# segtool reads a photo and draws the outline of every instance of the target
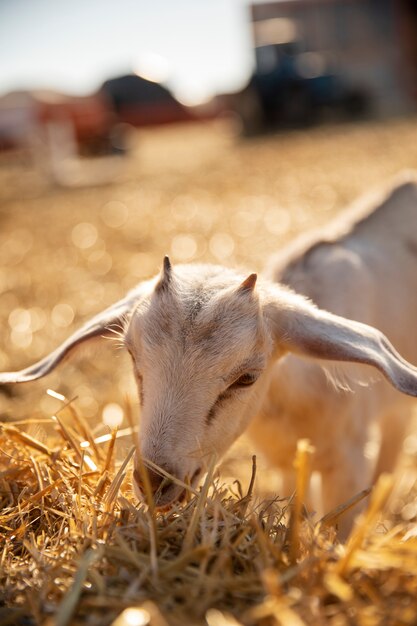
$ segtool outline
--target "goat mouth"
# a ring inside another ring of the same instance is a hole
[[[180,503],[185,501],[187,489],[175,484],[176,483],[169,482],[160,492],[155,494],[155,506],[160,511],[168,511],[176,503]],[[202,472],[202,470],[199,466],[194,472],[189,480],[190,487],[194,487],[198,482]]]
[[[174,504],[183,502],[185,500],[187,489],[166,478],[158,489],[153,495],[154,505],[158,511],[168,511]],[[140,479],[139,473],[135,469],[134,474],[135,491],[139,499],[146,502],[146,497],[142,482]],[[198,483],[202,473],[202,468],[199,466],[188,480],[190,486],[193,487]]]
[[[185,489],[175,484],[165,486],[167,487],[159,493],[157,492],[154,496],[154,501],[156,509],[160,511],[166,511],[170,509],[175,503],[183,501],[185,497]]]

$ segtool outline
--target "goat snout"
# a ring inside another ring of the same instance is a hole
[[[161,473],[152,469],[148,469],[148,476],[152,492],[154,495],[158,490],[162,490],[166,488],[170,482],[170,480]],[[171,474],[173,472],[167,469],[166,471]]]
[[[182,499],[185,490],[182,486],[177,484],[157,470],[148,468],[147,473],[154,503],[158,508],[162,508],[170,506],[175,502]],[[137,468],[133,471],[134,486],[137,496],[141,499],[146,499],[146,491],[141,474]],[[161,468],[167,473],[175,476],[176,472],[169,466]]]

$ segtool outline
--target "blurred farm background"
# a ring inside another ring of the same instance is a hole
[[[194,4],[187,0],[176,3],[176,13],[162,0],[152,10],[123,0],[116,16],[109,2],[74,3],[61,11],[50,0],[35,0],[31,12],[23,1],[0,4],[0,52],[7,61],[0,66],[0,370],[19,369],[41,358],[95,313],[117,300],[140,281],[158,273],[165,253],[175,262],[209,262],[261,271],[269,256],[305,230],[325,224],[359,196],[387,184],[400,170],[417,168],[417,4],[412,0],[299,0],[246,4],[237,0]],[[75,355],[44,380],[0,391],[0,421],[8,423],[30,419],[29,434],[45,443],[55,430],[51,418],[68,399],[98,437],[116,425],[123,429],[140,417],[129,357],[114,341],[101,341]],[[239,441],[223,463],[222,474],[232,482],[237,476],[247,482],[252,445]],[[414,498],[397,504],[391,512],[397,520],[416,520],[417,508]],[[271,493],[280,488],[277,479],[258,458],[259,484]],[[120,461],[131,444],[130,438],[120,438],[115,449]],[[410,437],[407,449],[412,458],[417,450],[416,437]],[[165,10],[169,28],[153,13]],[[99,24],[95,37],[86,25]]]

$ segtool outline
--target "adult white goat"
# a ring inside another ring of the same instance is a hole
[[[0,383],[28,382],[46,375],[79,344],[122,327],[125,344],[131,355],[141,400],[140,448],[143,456],[182,480],[197,481],[211,453],[222,455],[251,422],[250,432],[273,464],[284,470],[289,491],[293,457],[297,439],[307,436],[315,446],[314,468],[322,473],[324,508],[329,509],[357,492],[367,480],[363,451],[371,421],[379,415],[387,428],[381,444],[381,462],[391,463],[398,448],[403,417],[410,407],[409,400],[381,379],[368,388],[358,387],[354,392],[336,389],[317,360],[347,361],[375,366],[398,391],[417,397],[417,369],[404,360],[375,326],[385,332],[406,358],[417,362],[417,336],[414,329],[417,316],[417,273],[415,269],[417,250],[417,184],[408,182],[397,185],[385,198],[363,210],[348,211],[341,222],[295,248],[286,249],[271,265],[268,277],[256,281],[256,276],[213,265],[180,265],[173,268],[166,257],[161,275],[141,284],[124,299],[95,317],[51,354],[33,366],[19,372],[0,374]],[[182,489],[174,484],[161,484],[162,478],[156,471],[149,471],[157,505],[165,506],[182,496]],[[362,366],[355,365],[359,379],[363,374]],[[138,473],[134,473],[136,488],[140,489]]]

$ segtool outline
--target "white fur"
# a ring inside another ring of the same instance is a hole
[[[45,359],[21,372],[0,374],[0,383],[21,382],[37,379],[52,370],[75,346],[92,337],[112,332],[124,321],[122,333],[132,359],[142,398],[140,441],[142,456],[182,480],[198,480],[213,452],[220,457],[249,425],[249,432],[273,464],[284,471],[287,492],[293,488],[293,459],[298,438],[308,437],[315,446],[314,469],[322,473],[324,509],[329,510],[367,485],[370,479],[363,452],[372,422],[378,418],[384,429],[377,471],[390,468],[400,447],[404,420],[411,407],[410,396],[417,396],[417,370],[398,355],[379,328],[409,361],[417,362],[417,335],[414,329],[417,311],[417,183],[409,181],[399,183],[385,196],[349,211],[333,226],[289,247],[277,256],[255,288],[255,277],[245,278],[245,273],[211,265],[180,265],[172,268],[166,259],[162,275],[140,285],[123,300],[96,317]],[[352,389],[332,384],[322,365],[350,361],[347,379],[367,380],[370,364],[383,374],[369,387],[353,385]],[[165,506],[181,495],[182,488],[173,484],[161,488],[157,472],[150,472],[157,505]],[[250,386],[232,386],[242,375],[258,379]]]
[[[344,214],[327,229],[301,238],[272,260],[265,274],[273,280],[281,282],[308,297],[319,307],[345,317],[371,325],[381,330],[407,360],[417,363],[417,334],[415,330],[417,311],[417,182],[415,174],[404,175],[389,191],[366,198]],[[374,469],[374,479],[383,471],[392,471],[400,451],[407,420],[414,404],[411,398],[399,393],[380,377],[368,377],[362,366],[351,365],[335,375],[336,379],[348,380],[347,389],[338,389],[326,379],[326,373],[316,364],[291,354],[275,365],[269,394],[261,412],[251,426],[251,433],[273,463],[284,469],[288,481],[286,489],[290,489],[294,478],[291,470],[296,441],[303,437],[309,437],[315,445],[314,469],[322,473],[323,499],[324,510],[330,510],[372,482],[371,468],[363,453],[373,423],[378,422],[381,435],[380,453]],[[373,382],[369,388],[349,384],[353,380],[365,380]],[[274,450],[272,445],[267,445],[270,440],[286,442]]]

